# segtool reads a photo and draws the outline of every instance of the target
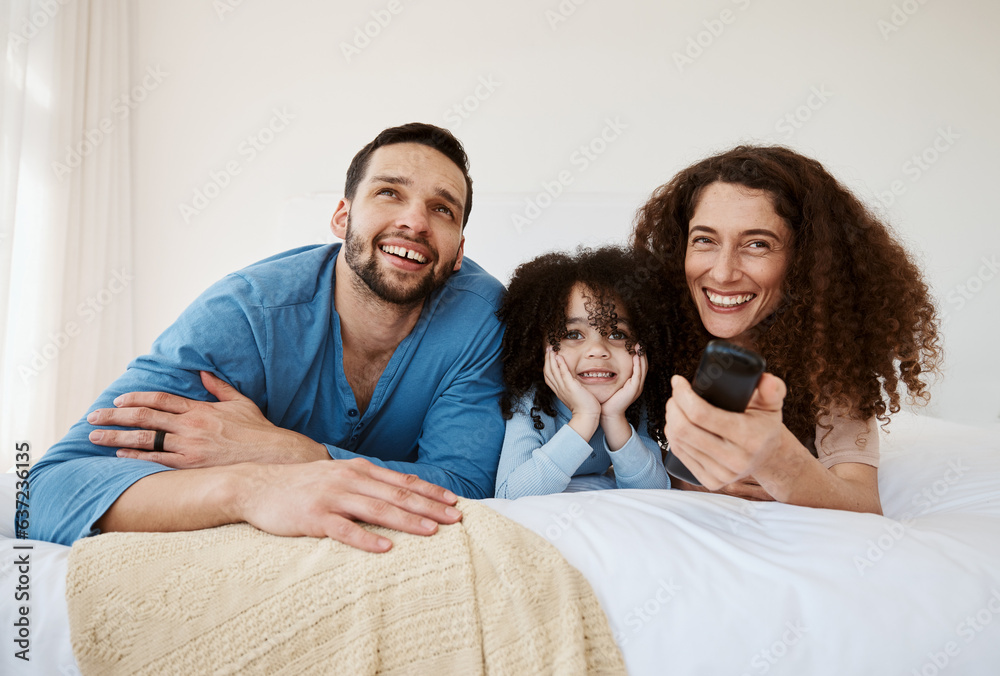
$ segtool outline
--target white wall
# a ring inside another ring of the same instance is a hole
[[[837,3],[784,0],[717,0],[703,3],[578,0],[490,3],[449,0],[386,0],[344,3],[310,0],[135,0],[134,72],[137,83],[150,66],[169,73],[134,112],[137,349],[143,350],[203,288],[226,273],[294,244],[322,241],[351,156],[385,126],[418,120],[449,126],[465,142],[471,161],[477,201],[467,233],[467,253],[504,279],[516,263],[546,249],[626,238],[633,209],[658,185],[693,160],[741,141],[785,143],[818,159],[859,193],[873,200],[896,182],[897,192],[880,207],[927,271],[946,317],[947,378],[935,387],[932,414],[985,424],[1000,417],[1000,364],[990,356],[1000,325],[1000,272],[984,264],[1000,257],[1000,230],[993,200],[999,180],[1000,49],[993,34],[1000,23],[1000,6],[990,0],[853,0]],[[511,218],[564,170],[568,185],[552,206],[518,232]],[[239,170],[198,215],[184,219],[179,208],[228,166]],[[295,116],[285,124],[251,160],[244,143],[269,124],[277,110]],[[574,153],[600,136],[611,120],[621,129],[587,165]],[[374,35],[358,54],[342,53],[367,26]],[[933,162],[918,170],[910,157],[924,153]],[[467,102],[464,120],[452,109]]]

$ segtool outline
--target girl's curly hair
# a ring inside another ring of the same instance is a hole
[[[586,307],[590,324],[605,335],[616,330],[619,316],[627,316],[633,332],[625,345],[631,354],[636,344],[646,353],[649,366],[642,394],[627,410],[626,417],[637,428],[644,407],[647,414],[647,427],[652,438],[662,440],[664,407],[650,408],[645,403],[654,391],[669,385],[669,373],[673,372],[671,331],[675,304],[661,297],[652,303],[648,285],[659,269],[640,266],[631,252],[616,246],[578,250],[576,254],[548,253],[522,264],[515,270],[497,317],[507,325],[502,341],[502,365],[506,389],[501,398],[501,413],[506,420],[512,417],[521,399],[534,392],[530,415],[539,430],[543,425],[539,412],[555,417],[554,396],[543,380],[544,349],[547,344],[557,350],[566,330],[566,311],[571,291],[578,282],[588,289]],[[661,391],[654,398],[665,402],[670,393]]]
[[[941,360],[936,312],[919,269],[884,224],[817,162],[783,147],[741,146],[693,165],[656,190],[637,215],[631,244],[641,265],[659,266],[658,286],[680,298],[682,320],[676,333],[678,372],[692,378],[702,350],[709,339],[686,285],[685,262],[689,224],[705,186],[720,181],[767,192],[777,213],[793,231],[792,258],[783,283],[783,301],[776,311],[756,327],[755,348],[768,360],[768,370],[782,378],[789,388],[784,407],[784,423],[807,447],[814,438],[818,419],[835,412],[859,419],[875,418],[884,423],[900,409],[900,383],[913,401],[930,399],[925,374],[937,371]]]

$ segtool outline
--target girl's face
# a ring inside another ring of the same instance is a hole
[[[590,295],[589,290],[581,284],[576,284],[571,291],[566,310],[567,321],[565,333],[558,345],[558,352],[565,360],[570,371],[602,404],[618,391],[631,376],[633,369],[632,356],[626,348],[626,341],[632,337],[629,319],[622,310],[616,309],[618,317],[616,330],[604,336],[591,324],[586,307],[586,302]]]
[[[782,296],[781,288],[791,257],[792,231],[775,211],[768,194],[730,183],[716,182],[705,188],[689,224],[685,264],[687,284],[704,326],[710,334],[751,347],[749,331],[778,308]]]

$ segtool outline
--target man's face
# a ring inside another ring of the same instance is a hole
[[[346,240],[343,249],[344,260],[354,275],[378,297],[387,302],[406,306],[419,304],[461,267],[464,244],[462,225],[466,195],[466,183],[461,170],[441,152],[422,144],[403,143],[380,147],[371,155],[365,176],[360,182],[353,199],[340,201],[331,224],[334,234]]]

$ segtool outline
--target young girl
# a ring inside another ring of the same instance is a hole
[[[549,253],[517,267],[498,316],[506,323],[502,355],[506,391],[501,400],[502,415],[508,421],[498,471],[495,497],[502,498],[601,488],[670,488],[656,439],[663,425],[662,412],[647,423],[643,391],[648,365],[644,344],[668,345],[654,333],[667,325],[665,318],[643,311],[644,278],[631,255],[618,248],[608,247],[595,250],[582,250],[575,255]],[[654,364],[658,372],[673,373],[669,364]],[[611,465],[614,469],[614,479],[604,475]],[[667,386],[665,379],[656,378],[657,387]]]

